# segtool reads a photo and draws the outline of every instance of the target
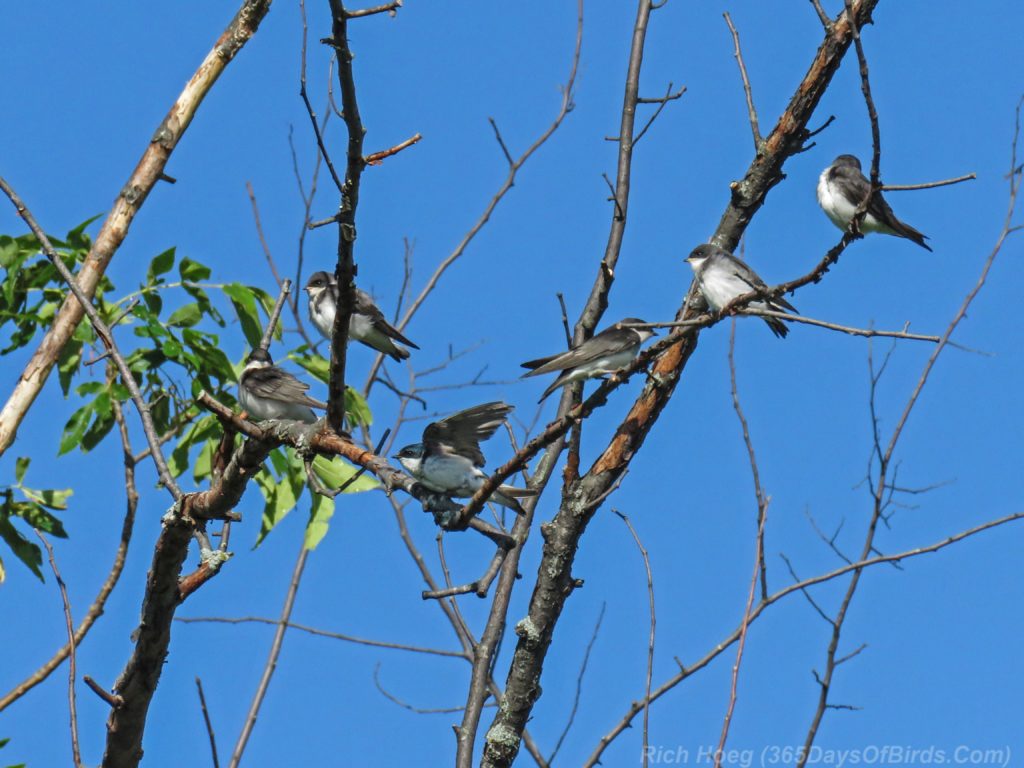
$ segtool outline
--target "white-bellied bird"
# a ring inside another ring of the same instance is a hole
[[[410,352],[395,341],[418,350],[416,345],[390,324],[368,294],[355,287],[353,296],[354,300],[349,322],[349,337],[400,362],[410,356]],[[324,271],[318,271],[311,275],[305,287],[308,294],[308,309],[311,322],[324,337],[330,341],[339,299],[339,290],[335,276]]]
[[[430,424],[424,430],[421,442],[405,446],[394,456],[405,470],[431,491],[455,497],[471,497],[483,484],[488,476],[482,469],[486,462],[479,443],[489,438],[505,420],[514,407],[501,402],[491,402],[469,408]],[[524,511],[516,498],[536,496],[536,491],[500,484],[489,499],[522,515]]]
[[[832,164],[821,173],[817,187],[817,200],[830,220],[841,230],[847,231],[858,207],[871,191],[871,182],[862,174],[860,161],[854,156],[846,154],[837,157]],[[878,232],[908,239],[928,250],[933,251],[924,241],[928,238],[918,230],[899,220],[883,197],[881,191],[876,191],[872,196],[860,225],[860,232],[865,233]]]
[[[702,244],[693,250],[686,260],[693,270],[701,292],[710,308],[718,313],[736,297],[753,292],[767,294],[768,286],[747,264],[721,247],[710,244]],[[798,312],[791,304],[780,296],[770,298],[766,296],[764,300],[753,300],[747,305],[755,309]],[[783,321],[774,317],[763,317],[775,336],[785,337],[789,329]]]
[[[326,409],[326,404],[310,397],[306,393],[310,386],[273,363],[270,354],[260,347],[252,351],[240,376],[238,386],[239,404],[255,422],[270,419],[288,419],[311,423],[317,421],[317,417],[310,408]]]
[[[653,330],[623,327],[628,324],[644,324],[643,320],[636,318],[626,318],[605,329],[568,351],[522,363],[522,367],[531,369],[523,378],[559,371],[563,372],[546,389],[538,402],[542,402],[555,390],[568,383],[611,374],[629,365],[638,354],[642,345],[647,339],[656,334]]]

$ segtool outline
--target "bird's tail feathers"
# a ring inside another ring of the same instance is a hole
[[[911,226],[901,221],[897,220],[895,223],[899,226],[892,227],[897,235],[908,239],[929,251],[933,253],[933,250],[925,241],[928,237]]]
[[[776,337],[785,338],[789,332],[789,329],[786,323],[777,317],[764,317],[765,322]]]
[[[530,372],[523,374],[523,378],[544,373],[549,371],[537,370],[561,356],[563,353],[556,354],[521,363],[521,367],[530,369]]]
[[[491,495],[490,500],[491,500],[514,511],[518,515],[526,515],[525,510],[517,500],[512,495],[506,495],[507,486],[502,486]]]
[[[538,491],[535,489],[519,488],[507,485],[500,485],[498,491],[505,495],[518,498],[526,498],[538,496]]]

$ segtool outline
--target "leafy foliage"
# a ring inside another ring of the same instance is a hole
[[[250,348],[260,344],[264,323],[273,309],[274,297],[260,287],[235,282],[210,284],[211,268],[170,248],[152,257],[139,288],[118,299],[110,299],[117,289],[108,277],[102,278],[94,302],[104,320],[115,330],[119,345],[148,406],[158,433],[170,436],[168,464],[173,477],[182,477],[189,469],[196,484],[209,482],[222,432],[218,419],[195,406],[195,397],[203,390],[229,405],[236,405],[234,390],[242,363]],[[80,324],[57,361],[59,383],[65,396],[79,403],[66,422],[57,445],[57,456],[77,450],[87,454],[109,437],[115,425],[113,404],[131,400],[113,365],[92,366],[105,358],[105,350],[87,321]],[[0,264],[6,271],[0,286],[0,356],[22,348],[51,323],[68,291],[32,234],[15,238],[0,234]],[[15,484],[0,492],[0,538],[41,579],[41,551],[13,525],[14,518],[59,537],[68,535],[53,511],[64,510],[71,491],[37,491],[21,485],[29,460],[19,458]],[[271,455],[272,469],[263,469],[256,478],[266,504],[257,545],[300,500],[307,482],[302,460],[281,448]],[[50,238],[66,265],[74,272],[93,246],[86,229],[95,218],[78,225],[63,238]],[[314,548],[326,532],[334,505],[333,500],[314,496],[306,536],[306,545]],[[335,489],[354,477],[356,469],[342,461],[317,458],[312,467],[324,485]],[[324,383],[330,378],[328,362],[302,346],[288,356]],[[357,426],[372,424],[372,415],[364,398],[350,388],[346,392],[347,423]],[[350,493],[377,487],[374,479],[362,476],[345,490]],[[235,353],[228,357],[221,335],[231,329],[228,347]],[[236,326],[245,343],[232,331]],[[0,583],[5,576],[0,561]],[[283,337],[278,326],[274,338]]]
[[[19,518],[32,528],[62,538],[67,538],[67,534],[61,521],[52,511],[67,511],[67,501],[73,492],[71,488],[60,490],[37,490],[24,485],[23,481],[31,460],[26,457],[20,457],[16,460],[14,485],[0,489],[0,536],[12,551],[41,581],[44,577],[41,569],[42,555],[39,546],[32,542],[15,527],[12,520]],[[5,579],[5,569],[0,559],[0,583]]]

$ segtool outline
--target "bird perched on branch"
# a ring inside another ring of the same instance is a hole
[[[702,294],[712,311],[719,312],[738,296],[753,292],[766,295],[769,289],[765,282],[744,262],[719,246],[708,244],[702,244],[693,250],[686,260],[692,268]],[[791,304],[780,296],[770,298],[766,296],[765,300],[752,300],[747,306],[755,309],[798,312]],[[763,317],[765,322],[777,337],[785,337],[789,330],[784,321],[774,317]]]
[[[394,456],[410,474],[431,491],[457,497],[470,497],[482,486],[488,475],[482,471],[485,461],[479,443],[490,438],[514,408],[502,402],[491,402],[469,408],[430,424],[424,430],[421,442],[405,446]],[[513,510],[518,514],[525,514],[516,498],[536,496],[536,490],[501,485],[490,495],[490,500]]]
[[[420,348],[387,322],[382,312],[374,303],[369,295],[356,287],[353,296],[354,302],[349,322],[349,337],[400,362],[410,356],[409,351],[395,342],[399,342],[415,349]],[[331,338],[340,293],[335,276],[319,270],[311,275],[305,287],[308,297],[308,308],[310,319],[319,332],[327,339]]]
[[[643,320],[635,318],[626,318],[605,329],[568,351],[522,363],[522,367],[532,369],[522,377],[530,377],[556,371],[563,371],[544,392],[538,402],[542,402],[555,390],[568,383],[611,374],[629,365],[639,352],[643,343],[652,336],[657,335],[653,330],[623,327],[627,324],[644,324]]]
[[[238,385],[239,403],[252,420],[259,421],[270,419],[289,419],[313,424],[318,418],[310,408],[326,409],[327,404],[305,395],[310,385],[298,380],[295,376],[274,364],[269,353],[260,347],[252,351],[240,376]]]
[[[871,182],[862,174],[860,161],[854,156],[845,154],[837,157],[833,163],[821,173],[817,187],[817,198],[821,207],[832,222],[843,231],[847,231],[858,207],[871,191]],[[911,226],[899,220],[883,197],[881,191],[876,191],[872,196],[859,227],[861,233],[879,232],[909,239],[929,251],[933,251],[925,242],[927,237]]]

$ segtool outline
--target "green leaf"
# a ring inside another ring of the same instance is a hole
[[[175,248],[173,247],[156,256],[151,262],[147,275],[147,284],[151,285],[155,283],[158,277],[170,271],[174,264],[175,258]]]
[[[168,359],[177,360],[182,355],[183,349],[180,343],[176,339],[168,338],[161,345],[161,350]]]
[[[97,446],[110,432],[114,424],[113,416],[109,408],[109,396],[105,393],[97,399],[96,403],[99,404],[102,398],[107,404],[107,413],[99,413],[99,407],[96,408],[96,417],[82,438],[80,446],[83,453],[87,453]]]
[[[8,545],[14,553],[40,580],[45,581],[41,570],[42,556],[40,548],[29,541],[15,529],[6,515],[0,513],[0,536]]]
[[[65,426],[58,450],[58,456],[65,454],[80,444],[88,426],[93,408],[92,402],[75,411]]]
[[[31,459],[28,457],[19,457],[16,459],[15,474],[15,482],[20,485],[22,482],[25,474],[30,464]]]
[[[330,520],[333,516],[335,507],[334,499],[314,493],[309,521],[306,528],[304,538],[304,545],[307,550],[314,550],[327,533]]]
[[[15,502],[9,505],[11,514],[23,519],[32,527],[62,538],[67,538],[67,534],[60,520],[37,504],[26,502]]]
[[[345,462],[340,457],[334,457],[331,461],[326,457],[317,455],[314,459],[313,466],[314,471],[325,487],[333,489],[339,488],[357,473],[357,468]],[[371,475],[365,473],[345,489],[345,493],[352,493],[370,490],[379,487],[379,482]]]
[[[186,257],[179,264],[179,274],[182,281],[197,282],[208,279],[211,274],[210,268],[198,262]]]
[[[362,426],[368,427],[372,425],[372,413],[365,398],[352,387],[347,385],[345,395],[345,408],[349,425]]]
[[[92,242],[91,237],[84,232],[88,226],[103,216],[101,213],[93,216],[78,225],[67,234],[66,239],[70,247],[76,250],[86,252],[90,249]]]
[[[213,440],[208,440],[203,445],[193,467],[193,478],[197,483],[211,474],[212,468],[212,459],[217,442]]]
[[[19,489],[30,499],[40,505],[57,510],[67,510],[67,500],[73,493],[73,489],[70,488],[61,490],[51,489],[40,491],[23,487]]]
[[[223,291],[229,297],[241,325],[244,334],[250,346],[254,348],[258,346],[262,338],[262,331],[256,301],[252,289],[237,283],[232,283],[224,286]]]
[[[325,384],[329,383],[330,373],[330,369],[329,362],[321,356],[317,355],[305,355],[289,354],[288,357],[296,362],[304,369]]]
[[[255,479],[265,499],[265,505],[261,523],[261,527],[255,546],[259,546],[272,529],[277,526],[295,506],[302,489],[301,483],[297,486],[286,479],[279,482],[268,471],[264,470],[256,475]]]
[[[59,380],[61,388],[65,397],[68,395],[72,379],[74,375],[80,367],[83,344],[81,340],[72,339],[63,347],[58,358],[58,368]]]
[[[203,314],[198,303],[191,303],[183,306],[173,312],[166,322],[169,326],[188,327],[196,325],[202,318]]]

